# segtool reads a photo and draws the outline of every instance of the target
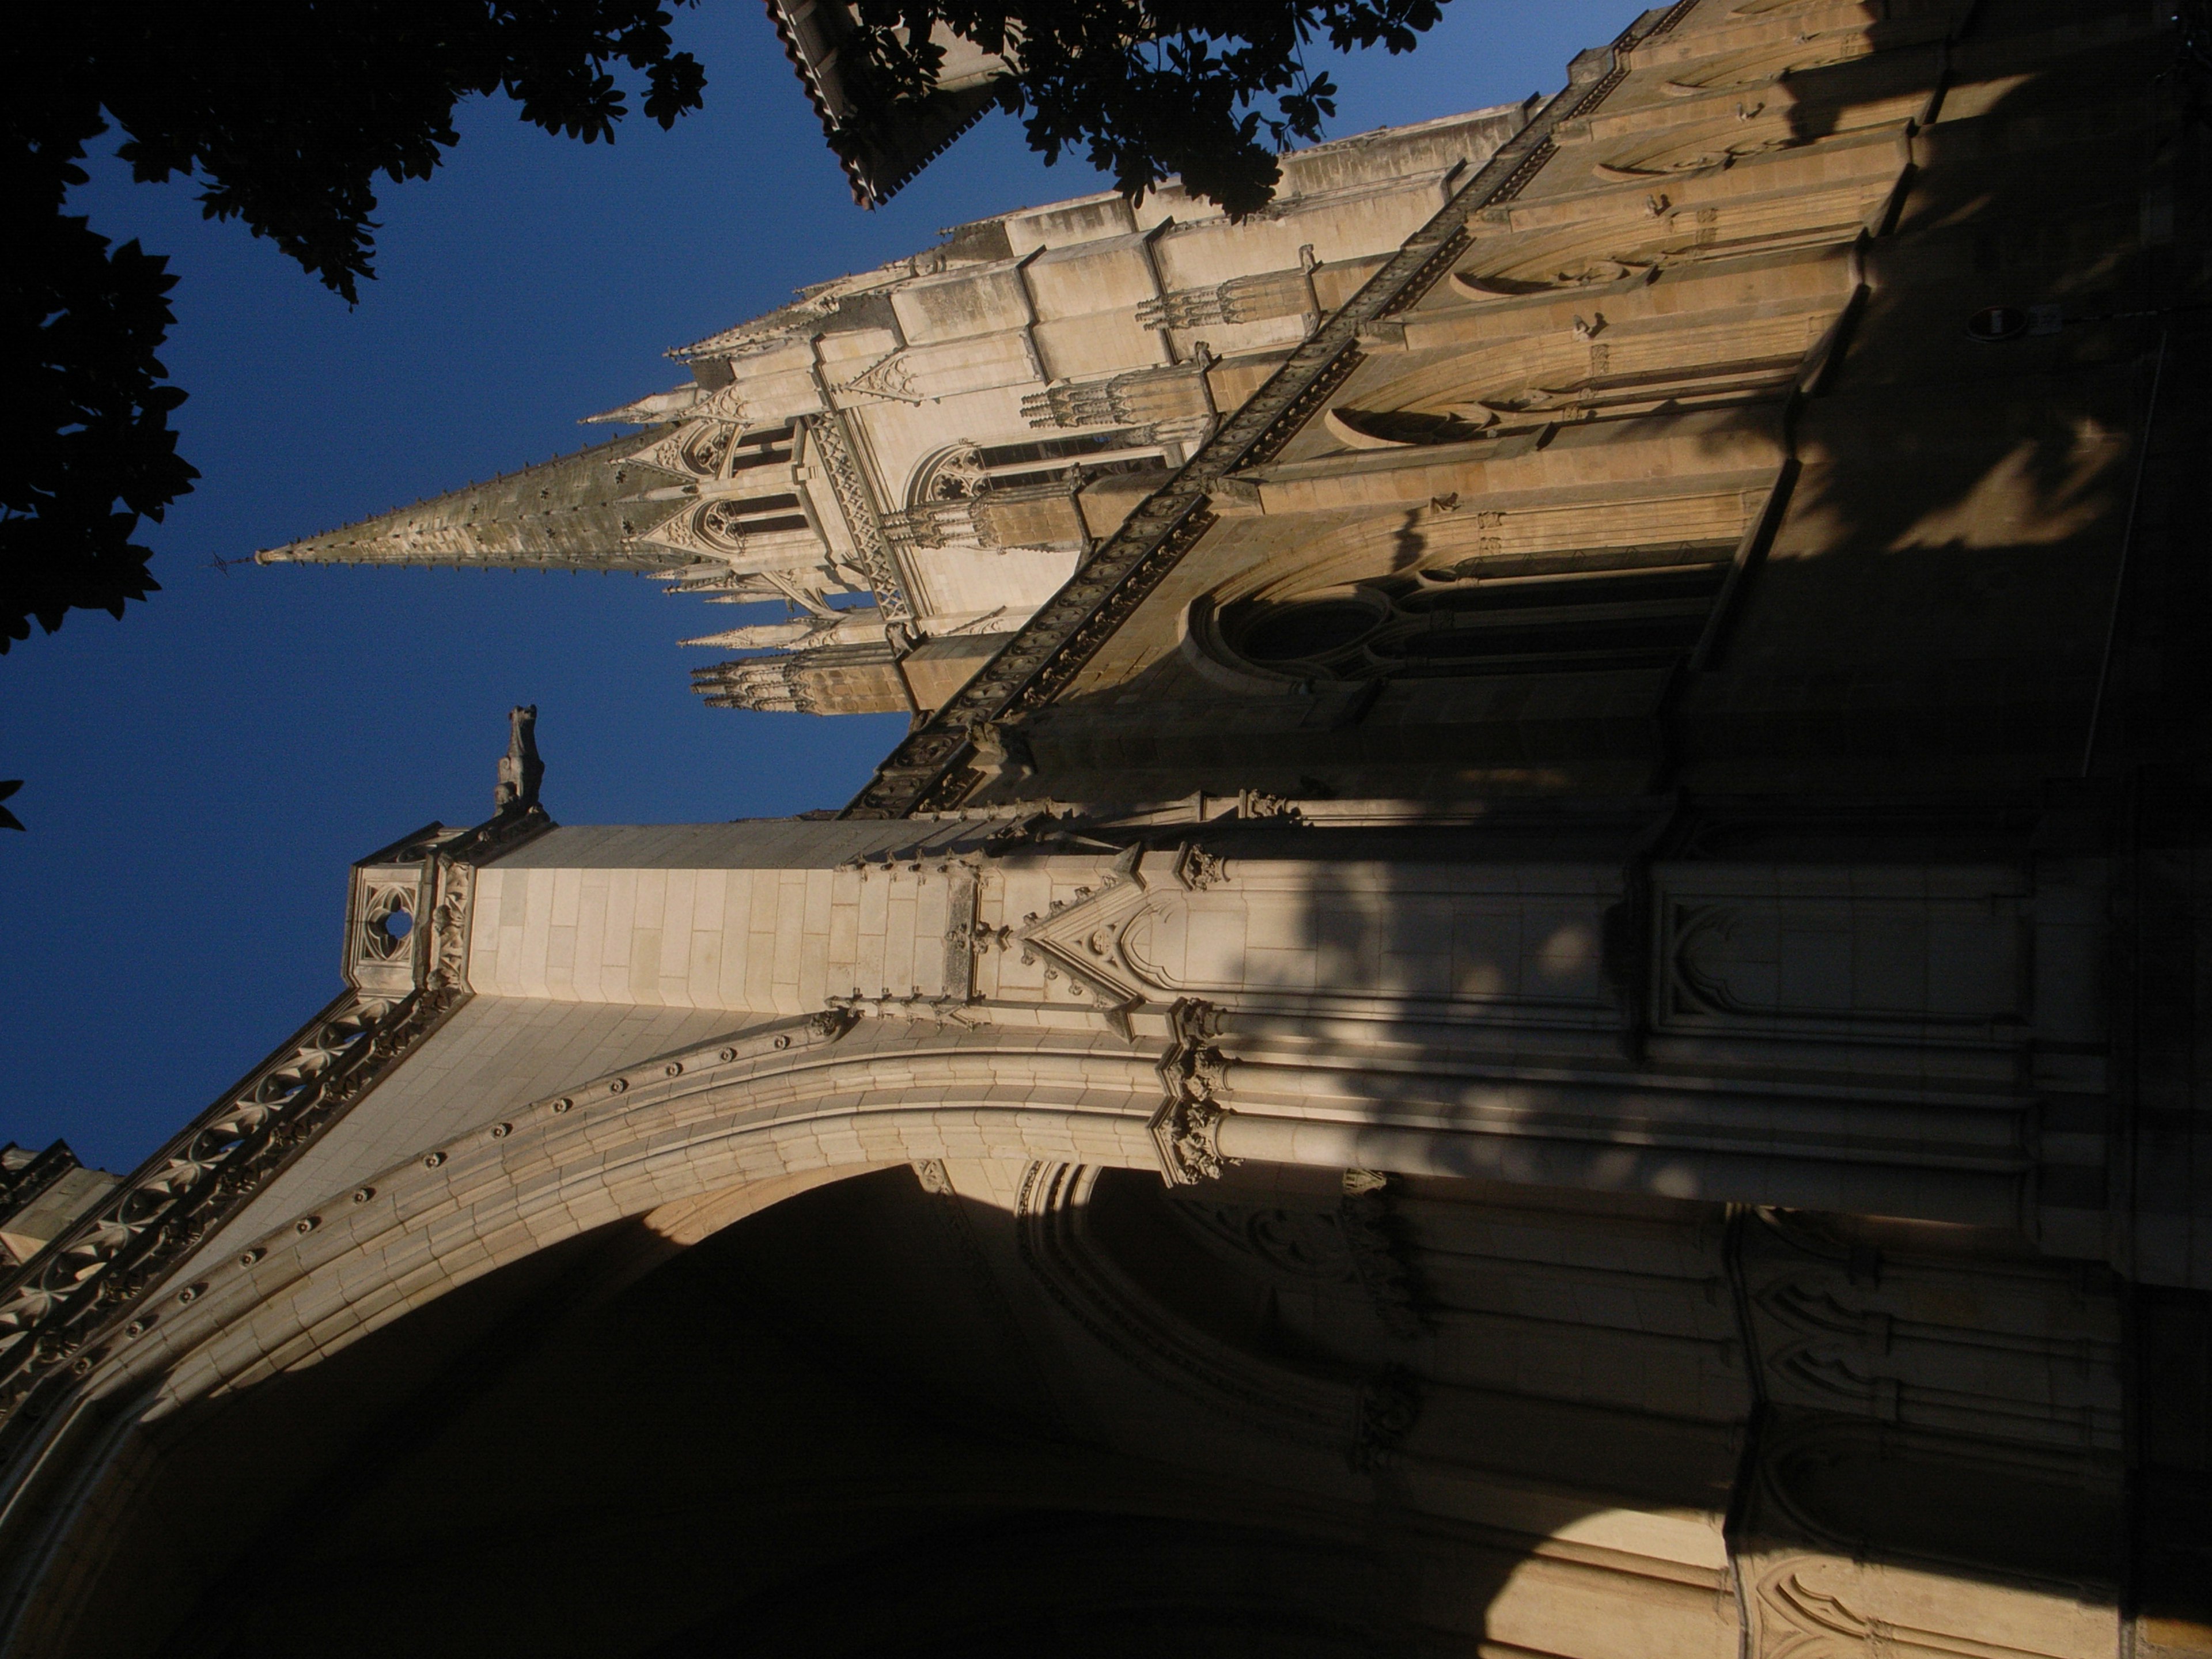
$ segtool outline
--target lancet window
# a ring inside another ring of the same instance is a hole
[[[793,428],[787,422],[781,427],[745,433],[733,437],[727,444],[727,460],[724,476],[757,466],[789,464],[793,459]]]
[[[796,494],[784,493],[757,497],[724,499],[711,503],[701,511],[697,523],[698,533],[708,545],[731,552],[744,552],[749,538],[775,532],[808,530],[808,524]]]
[[[628,465],[640,464],[679,477],[715,481],[738,476],[749,469],[769,465],[788,465],[793,459],[794,429],[791,424],[749,431],[732,422],[696,422],[658,439],[648,447],[627,457],[624,467],[617,473],[617,483],[629,483]]]

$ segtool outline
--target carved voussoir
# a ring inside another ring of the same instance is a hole
[[[1220,1177],[1227,1165],[1241,1160],[1225,1157],[1220,1150],[1219,1130],[1227,1114],[1219,1099],[1225,1090],[1226,1058],[1211,1039],[1218,1030],[1220,1010],[1204,1001],[1188,998],[1176,1003],[1170,1013],[1175,1040],[1158,1065],[1166,1097],[1148,1126],[1160,1158],[1164,1178],[1171,1185],[1190,1185]]]

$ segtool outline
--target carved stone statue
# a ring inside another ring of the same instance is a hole
[[[973,747],[975,765],[989,777],[1020,780],[1034,775],[1036,769],[1025,738],[1018,731],[998,721],[977,720],[969,725],[966,732]]]
[[[537,712],[535,705],[516,707],[510,710],[510,740],[505,755],[500,759],[495,799],[496,811],[526,810],[537,805],[544,769],[535,743],[534,728]]]

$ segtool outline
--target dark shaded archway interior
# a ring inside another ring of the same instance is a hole
[[[459,1291],[324,1362],[201,1410],[159,1435],[155,1475],[100,1575],[117,1593],[94,1593],[71,1650],[103,1655],[489,1654],[988,1653],[1037,1645],[1077,1653],[1370,1654],[1403,1645],[1406,1560],[1370,1507],[1296,1503],[1258,1483],[1132,1454],[1091,1401],[1070,1400],[1066,1357],[1027,1348],[968,1241],[1005,1214],[959,1215],[902,1169],[859,1177],[787,1202],[678,1255],[633,1223],[600,1231]]]
[[[225,1659],[299,1655],[878,1656],[1477,1653],[1517,1577],[1605,1565],[1604,1549],[1549,1540],[1479,1494],[1515,1486],[1557,1494],[1556,1531],[1611,1509],[1728,1517],[1735,1549],[1836,1548],[1958,1576],[2113,1586],[2121,1548],[2118,1462],[2111,1447],[2119,1287],[2038,1261],[1998,1235],[1567,1194],[1434,1179],[1347,1196],[1321,1172],[1247,1165],[1198,1195],[1141,1171],[1074,1171],[1080,1203],[1008,1210],[933,1190],[900,1167],[805,1193],[680,1251],[634,1222],[586,1236],[457,1291],[320,1363],[194,1410],[151,1437],[126,1525],[107,1540],[67,1652]],[[1680,1571],[1668,1590],[1724,1636],[1741,1592],[1726,1571]],[[2077,1334],[2031,1352],[2008,1328],[2031,1304]],[[1977,1433],[1928,1416],[1957,1382]]]

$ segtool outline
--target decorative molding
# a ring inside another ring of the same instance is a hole
[[[1103,1011],[1126,1030],[1128,1013],[1145,1003],[1148,981],[1121,952],[1121,932],[1146,907],[1151,895],[1139,868],[1143,849],[1139,844],[1118,856],[1097,889],[1079,888],[1073,901],[1054,901],[1048,914],[1019,927],[1014,936],[1025,966],[1048,958],[1048,982],[1058,973],[1066,976],[1070,994]]]
[[[118,1342],[132,1339],[158,1315],[136,1315],[143,1295],[234,1216],[466,999],[466,993],[441,988],[411,992],[395,1000],[349,989],[295,1037],[155,1155],[97,1209],[57,1238],[0,1288],[0,1464],[11,1458],[33,1430]]]
[[[1423,1402],[1419,1380],[1406,1367],[1392,1365],[1362,1383],[1358,1392],[1353,1440],[1347,1458],[1353,1470],[1367,1474],[1389,1467],[1419,1418]]]
[[[82,1166],[65,1141],[58,1139],[39,1152],[12,1164],[0,1164],[0,1221],[4,1221],[29,1206],[37,1197],[68,1173]],[[11,1142],[6,1150],[11,1153],[18,1150]]]
[[[1759,1625],[1756,1651],[1761,1659],[1866,1659],[1867,1655],[1917,1655],[1927,1659],[2049,1659],[2046,1654],[1990,1639],[1988,1632],[1970,1635],[1888,1621],[1863,1610],[1842,1593],[1818,1581],[1822,1572],[1859,1577],[1863,1569],[1818,1557],[1796,1557],[1785,1559],[1763,1577],[1757,1591]]]
[[[884,534],[881,515],[856,458],[842,414],[833,407],[822,413],[804,417],[810,459],[817,459],[831,486],[851,542],[878,608],[886,622],[908,622],[914,615]]]
[[[1203,1328],[1157,1297],[1089,1226],[1089,1212],[1101,1171],[1073,1164],[1031,1164],[1022,1182],[1015,1207],[1016,1236],[1024,1261],[1065,1311],[1126,1363],[1167,1387],[1271,1438],[1338,1449],[1355,1473],[1372,1473],[1390,1462],[1420,1413],[1419,1381],[1406,1368],[1391,1364],[1372,1372],[1251,1351],[1236,1338]],[[1263,1250],[1249,1250],[1262,1277],[1312,1280],[1316,1273]],[[1205,1213],[1217,1207],[1166,1199],[1202,1236],[1215,1230]],[[1349,1279],[1340,1254],[1321,1269],[1323,1279]]]
[[[1589,114],[1626,77],[1630,52],[1640,41],[1669,31],[1694,0],[1684,0],[1642,29],[1632,27],[1613,43],[1610,70],[1591,83],[1572,84],[1557,94],[1352,296],[1296,349],[1277,373],[1206,438],[1175,477],[1127,518],[1066,586],[1032,616],[990,664],[890,753],[842,816],[883,818],[957,808],[988,779],[969,765],[966,732],[976,723],[1022,714],[1052,701],[1215,522],[1209,499],[1225,476],[1272,459],[1323,407],[1363,358],[1361,329],[1412,304],[1437,282],[1468,244],[1468,219],[1520,194],[1558,150],[1550,135],[1565,120]]]
[[[1746,1306],[1764,1388],[1773,1401],[1920,1431],[1971,1433],[1984,1454],[2035,1459],[2118,1451],[2123,1436],[2122,1347],[2116,1308],[2105,1323],[2080,1318],[2063,1329],[2037,1328],[1982,1297],[1954,1264],[1907,1255],[1892,1263],[1885,1279],[1879,1254],[1869,1247],[1820,1237],[1763,1215],[1747,1261]],[[2078,1296],[2073,1273],[2054,1263],[2016,1270],[2021,1295],[2043,1276],[2045,1295]]]
[[[1360,1185],[1353,1176],[1368,1177],[1370,1172],[1348,1172],[1345,1194],[1333,1211],[1253,1204],[1184,1202],[1177,1206],[1200,1231],[1216,1244],[1261,1262],[1269,1271],[1318,1285],[1341,1284],[1361,1291],[1392,1337],[1411,1340],[1425,1333],[1418,1273],[1395,1217],[1386,1177],[1371,1177],[1381,1184]]]
[[[1310,1283],[1354,1285],[1360,1282],[1350,1245],[1339,1216],[1328,1211],[1231,1203],[1193,1203],[1177,1206],[1207,1237],[1239,1254],[1258,1259],[1271,1271]]]
[[[621,468],[642,465],[680,478],[713,478],[719,477],[740,428],[734,422],[702,421],[695,418],[662,434],[644,448],[611,459],[609,464]]]
[[[1856,1659],[1869,1652],[1870,1641],[1887,1644],[1887,1628],[1863,1617],[1838,1595],[1806,1583],[1806,1561],[1790,1561],[1763,1580],[1757,1589],[1760,1629],[1758,1650],[1763,1659]]]
[[[1992,871],[1986,892],[1974,894],[1847,891],[1838,881],[1827,891],[1777,892],[1761,872],[1745,878],[1668,866],[1654,874],[1655,1022],[1662,1029],[1754,1028],[1771,1030],[1850,1031],[1919,1042],[1932,1037],[1984,1042],[2025,1034],[2033,937],[2025,923],[2026,896],[2008,877]],[[1940,932],[1958,960],[1948,976],[1939,979],[1931,953]],[[1840,962],[1832,965],[1820,955],[1820,941]]]
[[[857,688],[846,678],[857,672],[876,680],[886,696],[896,681],[890,671],[896,654],[888,637],[854,643],[823,645],[796,654],[782,652],[726,660],[691,671],[692,687],[710,707],[739,708],[773,712],[840,712],[859,708],[891,708],[890,702],[865,701],[871,689],[864,680]],[[867,673],[877,669],[885,671],[879,678]]]
[[[1163,1177],[1170,1185],[1194,1185],[1203,1180],[1219,1178],[1227,1166],[1242,1161],[1222,1155],[1218,1133],[1226,1113],[1219,1100],[1225,1091],[1227,1058],[1211,1039],[1218,1032],[1222,1010],[1197,998],[1177,1000],[1169,1014],[1174,1040],[1158,1066],[1166,1097],[1147,1126],[1160,1158]]]
[[[1203,892],[1228,884],[1226,860],[1223,855],[1211,853],[1194,843],[1185,843],[1177,849],[1174,868],[1176,878],[1188,890]]]
[[[685,501],[675,513],[629,537],[630,543],[643,543],[655,547],[700,556],[719,554],[726,556],[732,552],[743,550],[723,545],[712,545],[699,532],[698,520],[700,511],[697,502]]]
[[[1298,266],[1241,276],[1214,285],[1169,290],[1138,304],[1133,315],[1140,327],[1182,329],[1239,325],[1292,316],[1318,314],[1311,278],[1313,250],[1310,245],[1301,250],[1304,258]]]
[[[968,1003],[951,994],[834,994],[824,999],[829,1013],[856,1021],[862,1018],[904,1019],[963,1030],[981,1030],[996,1024],[989,1006]]]
[[[1404,1340],[1417,1339],[1427,1330],[1420,1277],[1403,1235],[1404,1224],[1395,1212],[1395,1191],[1387,1176],[1374,1182],[1371,1171],[1348,1171],[1335,1217],[1352,1274],[1365,1293],[1379,1321],[1393,1337]]]
[[[1128,371],[1102,380],[1060,382],[1022,398],[1021,412],[1032,428],[1142,428],[1150,437],[1189,440],[1201,439],[1217,415],[1206,374],[1212,358],[1201,356],[1188,364]]]
[[[734,383],[707,395],[695,403],[687,412],[695,419],[705,418],[732,422],[741,425],[751,423],[751,408],[739,392],[740,383]]]

